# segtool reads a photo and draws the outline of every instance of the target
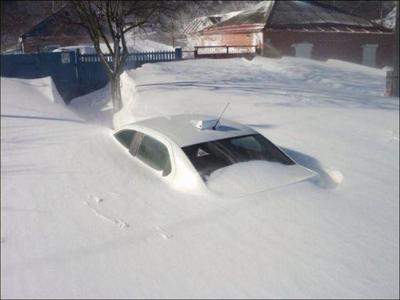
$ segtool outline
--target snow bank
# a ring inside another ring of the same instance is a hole
[[[33,92],[28,88],[30,87],[33,89],[35,94],[40,94],[41,96],[39,99],[45,99],[50,102],[59,104],[63,104],[64,102],[57,89],[51,77],[46,77],[35,79],[27,79],[23,81],[20,81],[17,79],[6,78],[2,77],[1,80],[7,83],[12,86],[24,85],[28,87],[27,89],[14,90],[13,92],[16,98],[21,93],[26,93]],[[40,100],[38,101],[44,101]]]
[[[128,73],[127,79],[135,82],[135,100],[125,106],[126,116],[131,115],[128,121],[142,119],[154,116],[184,113],[203,114],[218,116],[228,102],[232,104],[226,113],[226,117],[232,117],[240,108],[257,107],[257,109],[271,105],[294,107],[379,107],[396,108],[395,101],[384,96],[385,72],[377,69],[338,61],[321,62],[312,60],[287,57],[280,59],[273,59],[257,57],[251,61],[239,58],[219,60],[207,59],[182,61],[170,63],[146,64],[141,68]]]
[[[80,53],[83,54],[96,54],[96,50],[95,50],[93,45],[87,44],[85,45],[67,46],[61,47],[53,50],[52,52],[72,51],[77,51],[79,48]],[[107,47],[106,44],[101,44],[100,47],[102,51],[106,51]]]
[[[383,97],[386,77],[382,71],[293,58],[261,59],[250,61],[239,59],[210,60],[206,59],[150,64],[126,74],[135,84],[134,91],[125,86],[123,92],[134,119],[163,114],[194,113],[218,115],[229,101],[231,104],[223,117],[249,125],[278,145],[293,159],[317,173],[329,184],[336,185],[336,189],[322,189],[318,185],[302,182],[242,197],[196,197],[173,191],[159,178],[135,160],[112,139],[110,129],[85,121],[74,112],[86,110],[76,103],[73,111],[64,105],[51,103],[51,90],[35,81],[1,78],[1,298],[340,298],[399,298],[399,98]],[[85,97],[99,113],[108,106],[106,89]],[[231,185],[234,190],[246,178],[241,177]],[[255,184],[263,179],[258,174],[252,178]],[[232,179],[241,174],[232,172]]]
[[[106,85],[106,86],[100,89],[88,94],[77,97],[71,100],[68,106],[77,114],[87,121],[101,125],[111,128],[112,127],[113,109],[111,97],[110,83]]]
[[[137,121],[131,111],[134,109],[136,99],[138,96],[136,92],[135,86],[135,82],[129,74],[129,70],[128,72],[124,72],[121,76],[121,93],[123,105],[122,109],[113,116],[113,127],[117,129],[124,125]]]
[[[7,87],[5,91],[2,90],[2,100],[1,102],[2,114],[11,115],[16,115],[23,114],[31,117],[52,115],[57,116],[65,116],[65,114],[70,114],[69,109],[65,106],[64,102],[57,89],[51,77],[47,77],[35,79],[27,79],[23,80],[12,78],[7,78],[1,77],[1,83],[2,87]]]
[[[121,93],[123,108],[118,112],[114,114],[111,96],[110,84],[108,84],[104,87],[94,92],[72,99],[69,105],[75,112],[87,121],[111,128],[119,128],[123,125],[136,121],[133,113],[132,115],[132,110],[134,110],[135,102],[137,96],[135,88],[135,81],[129,76],[130,71],[126,71],[121,74]]]
[[[57,89],[51,77],[43,77],[45,78],[29,80],[30,84],[34,86],[36,91],[43,95],[43,97],[49,100],[50,102],[59,104],[63,104],[64,102]]]
[[[111,98],[111,93],[109,84],[103,88],[91,93],[72,99],[69,105],[80,116],[88,121],[111,128],[118,128],[121,126],[139,120],[131,113],[135,108],[135,100],[137,96],[135,89],[135,82],[131,74],[133,71],[124,71],[121,76],[121,93],[123,105],[123,109],[114,115],[113,112],[113,106]],[[127,38],[128,47],[130,52],[137,51],[172,51],[175,49],[170,46],[145,39],[140,35],[136,36],[132,35]],[[95,48],[91,45],[80,45],[76,46],[63,47],[52,51],[57,52],[62,51],[62,49],[74,51],[79,48],[81,54],[95,54]],[[107,52],[107,48],[104,42],[101,46],[103,51]]]
[[[207,181],[207,186],[214,192],[227,196],[236,197],[255,193],[295,183],[303,180],[314,175],[308,173],[294,165],[287,166],[279,163],[260,161],[249,161],[235,164],[219,169],[211,173]]]

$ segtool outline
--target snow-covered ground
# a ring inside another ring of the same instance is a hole
[[[208,198],[189,195],[171,190],[162,181],[124,153],[112,138],[110,129],[102,124],[110,124],[109,87],[73,101],[70,107],[63,106],[49,79],[27,80],[1,78],[1,296],[5,298],[64,297],[101,298],[166,297],[175,298],[194,297],[387,298],[399,298],[399,99],[384,97],[385,71],[337,61],[319,62],[306,59],[287,58],[277,59],[256,58],[252,61],[237,58],[221,60],[197,60],[149,64],[123,75],[123,92],[126,109],[118,115],[119,121],[136,120],[162,114],[192,113],[219,114],[227,102],[231,103],[224,116],[251,126],[285,149],[295,160],[322,175],[320,184],[302,183],[239,198]]]

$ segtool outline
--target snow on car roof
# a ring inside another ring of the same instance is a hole
[[[203,120],[217,120],[216,116],[199,115],[186,114],[182,115],[166,116],[151,118],[136,122],[131,124],[125,128],[140,126],[149,128],[161,133],[174,141],[178,146],[182,147],[201,143],[209,141],[223,139],[238,136],[257,133],[257,132],[247,126],[231,121],[225,119],[221,119],[216,129],[217,130],[209,129],[200,129],[196,127],[197,122]]]

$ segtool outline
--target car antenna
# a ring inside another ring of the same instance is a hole
[[[229,102],[228,102],[224,109],[217,120],[215,124],[212,128],[214,130],[216,130],[216,128],[218,124],[219,123],[222,116],[230,104]]]

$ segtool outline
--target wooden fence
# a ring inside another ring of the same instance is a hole
[[[23,78],[30,79],[51,76],[60,94],[67,103],[73,98],[83,95],[105,86],[109,80],[107,72],[104,67],[97,54],[82,54],[79,52],[69,51],[67,52],[58,52],[27,54],[17,54],[1,55],[1,76],[6,77]],[[146,63],[151,63],[173,61],[182,59],[182,50],[177,47],[174,51],[134,52],[129,54],[125,69],[134,69]],[[106,54],[106,60],[112,63],[112,57]]]
[[[222,46],[196,46],[194,52],[194,58],[224,58],[232,57],[249,56],[254,56],[259,53],[259,49],[257,45],[224,45]]]

